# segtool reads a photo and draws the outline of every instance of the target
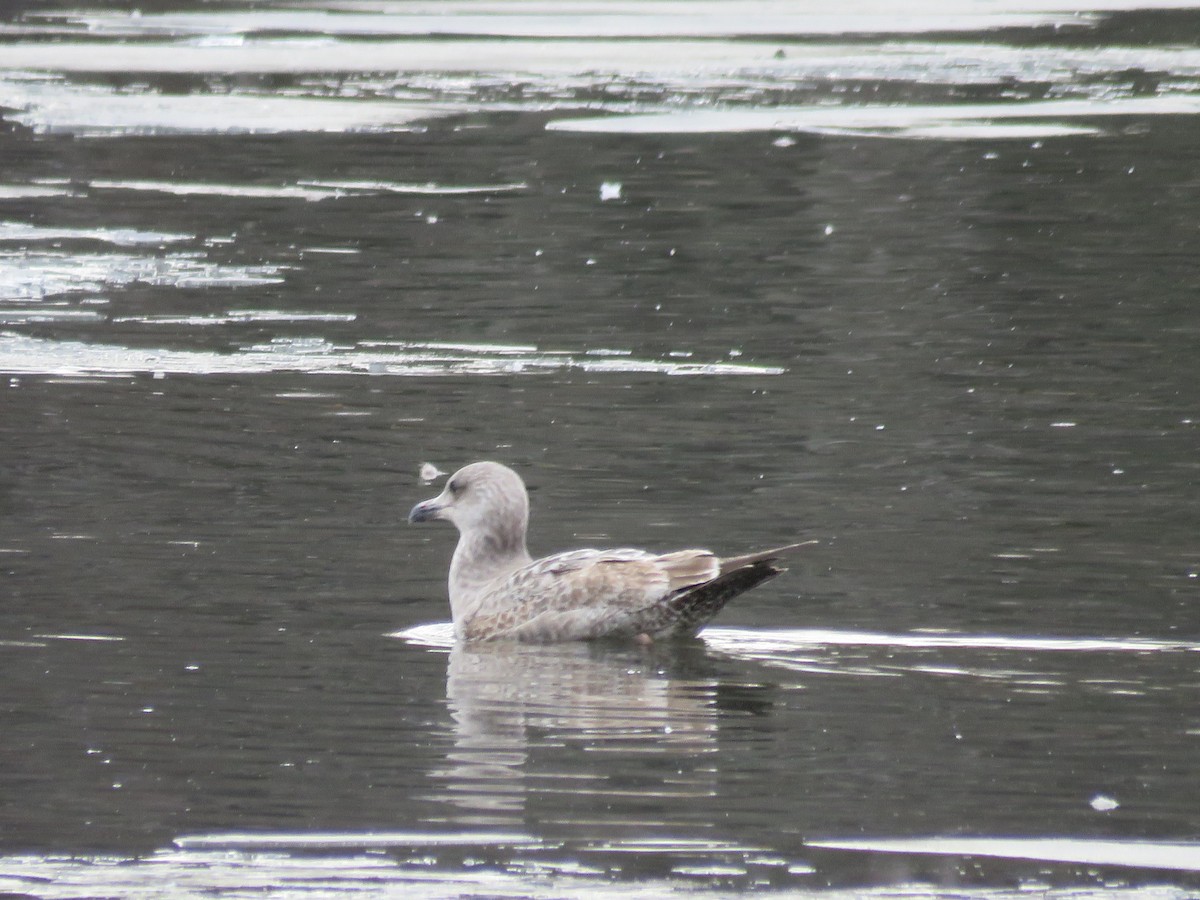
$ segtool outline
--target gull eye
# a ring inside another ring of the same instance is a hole
[[[457,497],[461,495],[465,489],[465,483],[460,480],[452,480],[447,484],[448,489],[452,496]]]

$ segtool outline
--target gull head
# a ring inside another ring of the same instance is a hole
[[[461,533],[501,534],[523,538],[528,523],[528,499],[525,485],[518,474],[502,464],[486,461],[474,463],[460,469],[451,476],[441,494],[414,506],[409,515],[410,524],[442,519],[453,523]]]

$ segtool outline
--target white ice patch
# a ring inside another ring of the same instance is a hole
[[[0,242],[23,242],[85,240],[112,244],[117,246],[160,245],[194,240],[195,236],[190,234],[147,231],[116,228],[84,228],[41,226],[9,221],[0,223]]]
[[[61,252],[22,252],[0,251],[0,297],[7,302],[25,302],[68,293],[95,292],[136,283],[182,288],[239,287],[282,283],[282,269],[278,266],[227,266],[209,262],[199,254],[171,254],[161,257],[114,254],[80,254]]]
[[[565,119],[547,123],[548,130],[591,133],[652,134],[723,133],[782,131],[902,137],[964,137],[1026,138],[1097,130],[1091,125],[1066,125],[1054,120],[1129,116],[1200,114],[1200,96],[1171,95],[1167,96],[1107,100],[1056,100],[1002,103],[912,106],[867,105],[857,106],[816,106],[767,109],[690,110],[670,113]]]
[[[6,117],[39,133],[75,133],[100,136],[117,134],[214,133],[271,134],[293,132],[385,132],[405,129],[418,119],[444,115],[448,111],[432,106],[415,106],[386,101],[364,102],[349,100],[271,95],[226,94],[162,94],[154,92],[121,93],[99,86],[66,85],[56,81],[0,80],[0,106],[18,110]]]
[[[136,374],[196,375],[295,372],[310,374],[365,374],[385,376],[499,375],[542,374],[574,370],[592,373],[628,374],[632,373],[677,376],[715,375],[726,376],[783,374],[782,368],[724,363],[682,363],[626,357],[592,358],[584,352],[544,351],[513,352],[511,348],[481,346],[472,350],[454,350],[431,344],[406,343],[338,346],[319,338],[280,339],[227,353],[191,350],[145,349],[70,341],[56,341],[0,331],[0,373],[108,377]]]
[[[1102,865],[1182,871],[1200,871],[1200,843],[1188,842],[1090,839],[1059,837],[1049,838],[964,837],[929,837],[925,838],[890,838],[806,841],[808,847],[882,853],[988,857],[1088,865]]]
[[[686,4],[653,0],[634,4],[626,0],[599,0],[567,6],[544,2],[493,2],[485,4],[463,0],[429,3],[387,0],[360,2],[338,2],[336,11],[294,9],[241,11],[124,14],[120,12],[91,11],[28,13],[24,20],[35,23],[42,19],[65,23],[64,31],[108,37],[241,37],[266,33],[299,33],[350,36],[429,36],[486,35],[494,37],[562,38],[567,37],[668,38],[773,35],[781,36],[979,31],[1002,28],[1077,27],[1093,24],[1095,16],[1063,11],[1062,4],[1030,2],[991,3],[912,0],[900,11],[888,0],[859,0],[834,11],[805,9],[788,0],[693,0]],[[1093,0],[1087,10],[1111,8],[1114,0]],[[208,41],[208,45],[227,46],[229,42]],[[1117,7],[1124,9],[1137,4],[1126,2]]]

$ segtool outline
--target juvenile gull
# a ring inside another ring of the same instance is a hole
[[[409,523],[443,519],[456,525],[460,537],[449,568],[449,599],[456,636],[467,641],[506,639],[543,642],[622,637],[642,640],[692,636],[732,598],[785,570],[772,564],[782,555],[815,540],[721,560],[708,550],[690,549],[659,555],[636,549],[578,550],[533,560],[527,550],[528,498],[524,483],[514,471],[496,462],[476,462],[455,472],[439,496],[417,504],[409,515]]]

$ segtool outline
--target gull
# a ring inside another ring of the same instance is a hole
[[[465,641],[508,640],[543,642],[625,638],[647,643],[660,639],[692,637],[733,597],[785,571],[773,564],[784,554],[818,542],[809,541],[724,559],[705,549],[688,549],[659,555],[638,549],[576,550],[533,560],[526,547],[529,506],[525,484],[517,473],[498,462],[471,463],[453,474],[440,495],[415,505],[409,516],[410,524],[444,519],[457,527],[460,537],[451,561],[448,582],[451,613],[456,636]]]

